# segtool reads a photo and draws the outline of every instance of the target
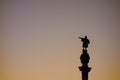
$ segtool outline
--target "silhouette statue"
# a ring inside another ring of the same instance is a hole
[[[89,43],[90,43],[88,39],[87,40],[87,36],[84,37],[86,38],[83,38],[79,37],[83,43],[83,46],[81,47],[83,47],[81,56],[80,57],[80,61],[81,59],[82,66],[79,67],[79,69],[82,73],[82,80],[88,80],[88,71],[89,73],[91,69],[92,68],[88,67],[88,65],[90,58],[89,54],[87,52],[87,48]]]
[[[77,38],[81,39],[81,40],[83,43],[82,47],[84,48],[82,49],[87,49],[88,45],[89,43],[90,45],[90,42],[88,38],[87,37],[86,35],[85,38],[79,37]]]

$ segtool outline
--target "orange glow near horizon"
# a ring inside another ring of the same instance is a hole
[[[34,0],[15,0],[10,2],[6,0],[1,1],[1,17],[2,21],[0,21],[0,49],[0,80],[81,80],[81,73],[78,68],[78,66],[81,66],[80,60],[79,58],[81,54],[82,50],[82,43],[78,38],[79,36],[84,37],[86,34],[90,40],[90,44],[88,50],[90,57],[90,61],[89,66],[93,68],[89,74],[89,80],[119,80],[120,78],[119,74],[120,70],[120,57],[119,59],[120,53],[120,43],[119,45],[120,38],[119,34],[120,30],[120,24],[119,12],[120,14],[119,5],[119,1],[115,0],[109,0],[111,1],[105,0],[106,1],[101,0],[95,1],[86,1],[78,0],[74,1],[64,0],[38,0],[40,1]]]

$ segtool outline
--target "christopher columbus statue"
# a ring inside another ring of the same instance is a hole
[[[77,38],[81,39],[82,43],[83,43],[82,46],[83,47],[81,57],[80,55],[80,60],[82,64],[82,66],[79,66],[79,69],[82,73],[82,80],[88,80],[88,73],[89,73],[91,69],[92,68],[88,66],[88,65],[90,58],[89,54],[87,52],[88,44],[90,44],[90,42],[88,38],[87,37],[86,35],[84,38],[80,37]]]
[[[90,42],[88,38],[87,37],[86,35],[85,38],[79,37],[77,38],[82,39],[80,40],[84,43],[83,44],[82,46],[84,50],[86,50],[88,46],[89,43],[90,45]]]

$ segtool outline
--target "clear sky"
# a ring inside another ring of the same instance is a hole
[[[80,37],[78,36],[84,37],[86,34],[90,40],[90,44],[88,50],[88,52],[91,58],[89,65],[92,69],[89,75],[89,80],[120,80],[120,22],[120,0],[0,0],[0,80],[81,80],[81,73],[77,67],[81,65],[79,57],[82,51],[82,45],[81,41],[76,37]]]

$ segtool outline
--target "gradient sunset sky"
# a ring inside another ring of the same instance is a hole
[[[81,66],[80,60],[79,58],[81,54],[82,50],[82,43],[78,38],[79,36],[83,37],[87,35],[90,41],[90,46],[89,44],[88,52],[91,58],[89,65],[92,69],[89,75],[89,80],[120,80],[120,0],[0,0],[0,80],[81,80],[81,73],[78,68],[78,66]]]

